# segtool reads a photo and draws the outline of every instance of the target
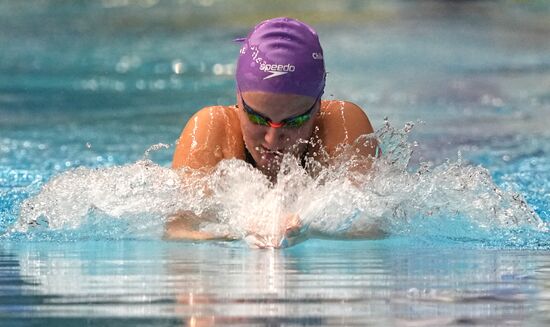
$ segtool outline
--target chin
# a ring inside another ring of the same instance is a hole
[[[262,168],[263,170],[278,171],[282,159],[283,158],[279,157],[277,158],[265,159],[261,159],[257,162],[258,166]]]
[[[282,158],[281,156],[266,155],[258,154],[259,158],[256,160],[257,168],[258,168],[262,171],[267,174],[275,174],[278,172]]]

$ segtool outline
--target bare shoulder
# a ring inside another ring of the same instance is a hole
[[[352,144],[358,137],[375,132],[365,111],[360,107],[352,102],[336,100],[328,100],[322,101],[320,114],[317,120],[318,134],[323,143],[329,152],[333,152],[336,147],[341,144]]]
[[[242,140],[242,136],[239,136],[240,131],[238,117],[233,107],[227,106],[212,106],[201,109],[190,118],[183,130],[177,142],[172,164],[172,168],[178,168],[182,166],[186,166],[192,168],[198,168],[211,167],[215,165],[221,160],[238,154],[239,140]]]
[[[189,120],[187,125],[192,124],[197,124],[204,125],[204,124],[217,126],[217,127],[231,123],[232,120],[237,119],[236,114],[233,107],[227,106],[208,106],[210,107],[205,107],[196,112]]]

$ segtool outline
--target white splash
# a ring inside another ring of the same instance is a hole
[[[488,171],[482,167],[467,165],[460,160],[432,167],[424,163],[418,171],[406,171],[412,148],[406,138],[413,125],[409,124],[402,130],[396,130],[387,124],[375,133],[383,149],[383,156],[375,161],[369,173],[362,173],[350,168],[362,164],[365,159],[344,150],[336,165],[322,169],[314,176],[308,175],[294,158],[285,156],[275,185],[271,184],[264,175],[241,160],[224,160],[210,173],[189,170],[175,171],[146,160],[123,166],[104,168],[79,168],[64,173],[50,180],[38,194],[22,203],[19,219],[11,231],[27,233],[38,225],[51,230],[75,230],[87,228],[98,235],[106,235],[102,229],[113,227],[107,221],[120,220],[126,226],[119,235],[107,234],[113,238],[161,237],[167,217],[182,210],[209,217],[200,226],[202,231],[229,234],[236,238],[244,238],[251,229],[267,235],[278,233],[282,220],[291,215],[297,215],[305,229],[328,238],[377,237],[389,234],[406,235],[418,230],[418,224],[427,226],[427,233],[453,233],[458,236],[465,236],[473,230],[505,229],[526,227],[542,231],[547,230],[547,226],[526,203],[520,195],[499,189],[492,180]],[[448,221],[460,221],[466,229],[455,231]],[[99,217],[99,223],[91,224],[88,220]]]

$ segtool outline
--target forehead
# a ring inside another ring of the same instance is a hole
[[[274,120],[283,119],[292,116],[300,114],[309,109],[315,100],[313,97],[291,94],[282,94],[252,91],[250,92],[243,92],[242,96],[246,103],[256,111]]]

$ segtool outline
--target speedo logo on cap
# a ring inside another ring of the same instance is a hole
[[[249,46],[252,51],[251,55],[252,61],[256,62],[256,63],[260,64],[259,68],[260,70],[271,74],[264,77],[263,80],[287,74],[290,72],[294,72],[296,68],[293,64],[269,64],[261,57],[259,53],[259,49],[255,46]],[[242,55],[246,51],[241,51]]]
[[[264,62],[260,66],[260,70],[271,74],[263,78],[264,80],[279,76],[284,75],[290,72],[294,72],[296,67],[294,65],[290,64],[268,64]]]

